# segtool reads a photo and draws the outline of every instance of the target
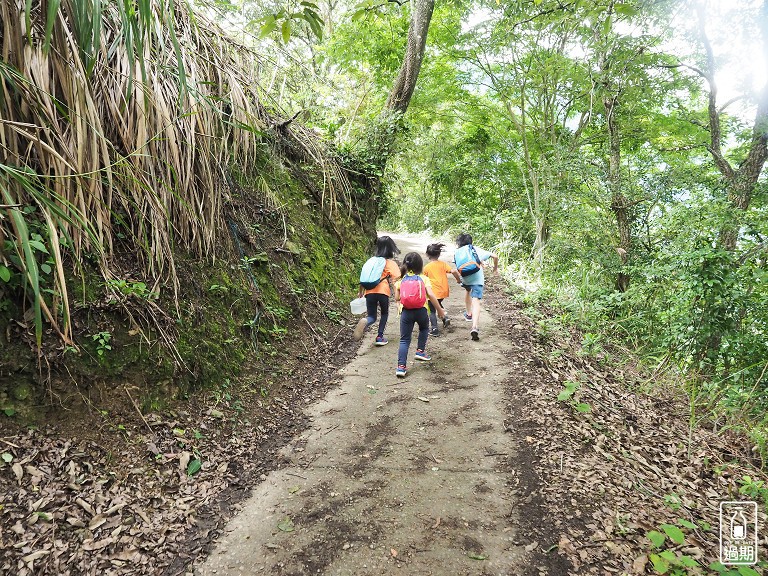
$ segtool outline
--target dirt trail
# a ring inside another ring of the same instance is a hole
[[[517,534],[516,501],[512,493],[519,480],[510,462],[515,458],[515,441],[505,430],[503,383],[512,377],[512,364],[504,361],[511,344],[498,333],[492,311],[483,310],[481,342],[470,341],[468,324],[462,320],[463,292],[451,279],[451,295],[445,304],[453,321],[454,331],[429,340],[430,364],[414,362],[415,336],[409,356],[409,374],[403,381],[394,377],[400,323],[393,303],[386,332],[390,344],[381,348],[372,346],[372,335],[367,335],[354,360],[340,372],[341,383],[323,399],[308,408],[312,427],[283,449],[281,468],[269,474],[242,505],[242,511],[229,522],[208,558],[194,569],[196,575],[258,574],[293,575],[318,574],[351,575],[414,574],[519,574],[526,563],[526,534]],[[427,242],[424,238],[396,237],[401,250],[422,252]]]

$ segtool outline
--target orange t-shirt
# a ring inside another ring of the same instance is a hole
[[[390,277],[394,281],[400,278],[401,275],[399,267],[393,259],[387,259],[381,277],[384,278]],[[365,294],[382,294],[388,296],[392,295],[390,290],[389,281],[382,281],[374,288],[365,291]]]
[[[433,291],[437,299],[442,299],[449,296],[449,288],[447,276],[452,270],[451,266],[445,262],[438,260],[429,262],[423,269],[423,274],[431,280]]]

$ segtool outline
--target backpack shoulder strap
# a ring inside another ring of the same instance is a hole
[[[480,259],[474,246],[470,244],[469,247],[470,247],[470,251],[475,260],[478,265],[479,266],[483,266],[482,262]]]

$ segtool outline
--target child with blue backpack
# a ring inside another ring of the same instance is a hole
[[[421,361],[427,361],[431,360],[425,349],[429,333],[429,318],[427,302],[431,304],[441,319],[445,319],[445,312],[432,290],[430,279],[422,274],[424,265],[422,257],[417,252],[411,252],[405,255],[401,269],[402,279],[395,284],[395,298],[402,307],[400,322],[400,339],[397,368],[395,373],[397,377],[405,377],[407,373],[407,357],[411,342],[414,325],[418,324],[419,328],[415,358]]]
[[[378,311],[380,310],[380,319],[376,338],[374,342],[375,346],[385,346],[388,342],[384,335],[384,333],[388,318],[391,290],[390,283],[401,277],[400,269],[393,257],[401,252],[394,241],[388,236],[382,236],[376,239],[374,254],[364,265],[361,273],[358,297],[365,295],[367,316],[360,319],[353,332],[354,340],[361,340],[365,331],[376,321]]]
[[[466,289],[465,303],[464,319],[473,323],[470,333],[471,339],[475,341],[479,340],[479,326],[480,304],[484,291],[484,262],[492,258],[494,262],[493,272],[498,273],[498,256],[493,253],[472,245],[472,235],[464,232],[457,237],[457,248],[454,253],[454,261],[456,268],[461,276],[461,285]]]

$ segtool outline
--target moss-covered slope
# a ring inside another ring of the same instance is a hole
[[[93,262],[70,262],[70,292],[74,299],[72,319],[75,346],[65,345],[50,329],[38,354],[31,325],[24,321],[24,301],[22,293],[0,293],[0,410],[18,423],[40,420],[64,407],[112,390],[122,395],[124,386],[139,387],[136,400],[142,410],[151,410],[200,387],[214,387],[252,364],[275,361],[282,349],[301,333],[314,338],[323,336],[322,324],[340,323],[356,284],[356,271],[367,241],[354,206],[335,206],[333,211],[322,204],[322,168],[274,149],[264,154],[258,166],[246,167],[245,174],[232,168],[216,254],[197,259],[178,249],[174,255],[178,289],[170,283],[156,286],[138,274],[137,253],[117,250],[115,268],[123,272],[105,282]]]

